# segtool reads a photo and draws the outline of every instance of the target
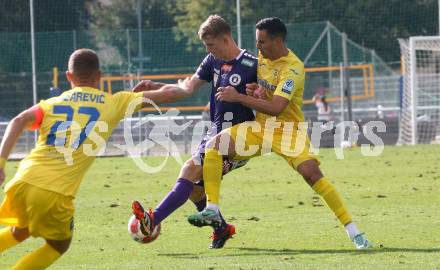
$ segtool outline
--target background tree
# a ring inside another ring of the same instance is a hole
[[[438,26],[437,7],[437,0],[390,0],[386,1],[378,0],[309,0],[287,1],[283,0],[261,1],[241,0],[242,24],[253,24],[261,18],[275,16],[279,17],[287,23],[292,23],[324,21],[330,21],[340,30],[347,33],[350,39],[374,50],[386,61],[399,61],[400,53],[396,38],[404,38],[413,35],[436,35]],[[218,13],[235,26],[236,21],[235,12],[235,0],[220,1],[216,0],[184,0],[177,3],[176,8],[180,14],[174,17],[177,24],[175,30],[177,38],[187,38],[189,46],[196,44],[197,38],[196,33],[199,25],[209,14]]]
[[[69,0],[65,1],[51,0],[46,0],[44,1],[34,1],[35,32],[42,32],[51,31],[82,30],[87,28],[88,14],[87,10],[85,8],[85,4],[93,0]],[[29,0],[17,0],[13,1],[0,1],[0,32],[30,32],[30,15]]]
[[[127,34],[126,29],[130,29],[134,31],[129,31],[129,42],[134,45],[129,49],[131,55],[138,55],[137,39],[138,19],[138,2],[140,1],[141,7],[142,29],[147,29],[170,28],[175,25],[169,9],[175,1],[171,0],[111,0],[96,0],[86,6],[90,17],[88,27],[92,35],[98,49],[98,53],[104,65],[108,67],[112,66],[119,68],[126,62],[127,44]],[[126,69],[131,67],[122,67]]]

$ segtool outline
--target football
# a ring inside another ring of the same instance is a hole
[[[153,233],[149,235],[145,235],[141,230],[141,225],[139,220],[133,215],[132,215],[128,223],[128,231],[130,235],[133,240],[139,243],[145,244],[146,243],[150,243],[157,239],[160,233],[161,229],[161,225],[160,223],[154,228]]]

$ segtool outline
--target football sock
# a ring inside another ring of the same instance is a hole
[[[14,237],[12,233],[11,227],[8,227],[0,229],[0,253],[1,253],[10,248],[18,244],[19,242]]]
[[[204,211],[202,210],[205,209],[206,205],[206,197],[203,198],[203,199],[197,202],[194,202],[194,203],[196,207],[198,212]]]
[[[21,259],[18,262],[11,270],[26,269],[38,270],[39,269],[45,269],[58,259],[62,255],[47,243],[38,249],[25,256]]]
[[[167,195],[156,208],[154,211],[154,221],[155,225],[159,224],[163,220],[187,201],[191,194],[193,190],[194,184],[188,180],[183,178],[179,178],[176,183],[171,192],[170,191]]]
[[[217,150],[213,149],[206,149],[203,168],[203,176],[208,205],[210,203],[218,205],[219,201],[220,188],[222,172],[222,162],[223,158],[221,154]]]
[[[219,206],[217,204],[209,203],[208,201],[206,208],[207,209],[215,211],[218,215],[219,213]]]
[[[313,190],[319,194],[324,200],[339,220],[343,226],[351,222],[352,218],[344,204],[340,195],[337,191],[332,183],[324,177],[319,180],[312,186]]]
[[[357,235],[361,233],[360,232],[357,228],[355,224],[352,222],[351,222],[346,225],[345,224],[345,229],[347,233],[349,238],[352,239]]]

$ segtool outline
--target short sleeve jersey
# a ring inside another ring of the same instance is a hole
[[[301,109],[303,101],[304,82],[305,76],[303,63],[293,52],[289,50],[288,55],[284,56],[273,61],[262,57],[259,53],[258,62],[258,82],[259,86],[265,89],[268,99],[272,100],[275,95],[283,97],[289,100],[289,103],[282,113],[276,117],[276,120],[282,122],[304,122],[304,117]],[[264,123],[265,119],[274,117],[260,112],[257,112],[256,119]]]
[[[41,188],[68,196],[75,196],[83,177],[95,158],[99,146],[103,146],[128,109],[135,111],[140,108],[140,100],[135,100],[141,98],[144,93],[135,93],[124,91],[113,94],[105,93],[91,87],[77,87],[64,93],[60,96],[41,101],[36,107],[43,116],[41,122],[37,126],[40,132],[37,145],[27,157],[22,160],[15,176],[8,184],[7,188],[17,181],[23,181]]]
[[[211,82],[212,92],[211,90],[210,106],[211,120],[217,128],[217,133],[221,131],[222,129],[223,122],[227,121],[232,123],[234,125],[246,121],[250,121],[254,120],[255,116],[251,108],[246,107],[239,103],[235,103],[219,101],[214,98],[218,88],[221,87],[232,86],[236,88],[239,93],[246,94],[246,84],[256,82],[257,80],[257,58],[245,50],[242,50],[240,54],[234,59],[230,61],[225,61],[216,58],[211,54],[207,55],[200,65],[196,72],[199,79],[209,82]]]

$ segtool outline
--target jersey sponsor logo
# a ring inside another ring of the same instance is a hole
[[[282,92],[289,94],[293,93],[292,92],[292,90],[294,86],[294,81],[289,79],[290,80],[286,80],[282,88]]]
[[[267,80],[258,79],[258,84],[262,87],[269,90],[274,91],[275,91],[276,87],[276,86],[271,84],[266,81]]]
[[[228,64],[224,64],[221,66],[221,70],[223,73],[227,73],[231,71],[233,66]]]
[[[273,71],[273,76],[276,77],[278,76],[279,72],[279,70],[275,69]]]
[[[240,75],[238,74],[234,74],[232,75],[231,75],[229,79],[229,83],[233,86],[237,86],[241,83],[241,79],[242,80]]]
[[[252,61],[247,59],[243,59],[241,62],[241,64],[249,67],[253,67],[254,66],[254,62]]]

